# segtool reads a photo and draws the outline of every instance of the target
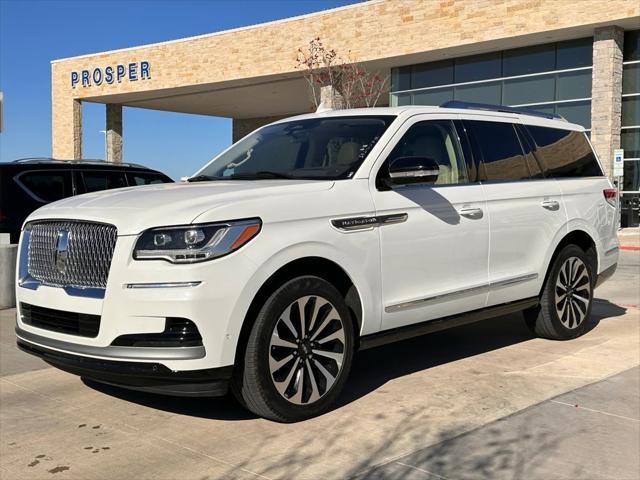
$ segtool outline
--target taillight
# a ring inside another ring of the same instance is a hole
[[[603,192],[604,197],[607,202],[613,206],[616,206],[617,194],[617,189],[613,188],[609,189],[604,189]]]

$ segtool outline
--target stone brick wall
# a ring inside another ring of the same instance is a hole
[[[158,44],[61,60],[52,63],[52,138],[54,156],[68,158],[78,156],[75,100],[134,92],[147,92],[180,87],[217,84],[226,85],[253,79],[298,74],[295,69],[296,50],[317,35],[338,52],[349,52],[352,60],[363,62],[397,58],[409,55],[484,42],[538,35],[541,41],[545,32],[587,25],[615,24],[615,20],[640,16],[640,3],[636,0],[440,0],[374,0],[348,7],[261,25]],[[148,60],[150,67],[149,78],[82,87],[81,83],[71,86],[71,72]]]
[[[624,30],[615,26],[596,28],[594,36],[593,53],[592,96],[592,122],[591,141],[603,165],[606,174],[610,176],[612,172],[613,150],[620,147],[621,110],[622,96],[623,50]]]

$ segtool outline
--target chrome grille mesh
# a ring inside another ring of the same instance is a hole
[[[28,270],[30,275],[45,284],[56,286],[71,286],[101,288],[106,288],[109,271],[118,232],[114,226],[104,224],[64,220],[40,222],[31,225],[28,253]],[[66,230],[68,234],[68,241],[66,261],[62,270],[57,259],[58,233]]]

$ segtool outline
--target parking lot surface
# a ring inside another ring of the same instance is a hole
[[[84,382],[15,349],[13,329],[15,310],[0,310],[0,479],[152,479],[279,478],[285,479],[382,478],[405,479],[528,478],[635,479],[640,475],[640,298],[640,252],[622,252],[621,266],[615,277],[597,291],[590,331],[584,337],[564,343],[533,338],[518,315],[506,316],[363,352],[356,357],[351,379],[336,408],[324,416],[296,424],[279,424],[253,417],[230,399],[184,399],[163,397]]]

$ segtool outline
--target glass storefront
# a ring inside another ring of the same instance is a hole
[[[638,226],[640,213],[640,30],[625,32],[623,60],[622,113],[621,146],[624,150],[624,174],[622,183],[621,210],[621,227]]]
[[[526,107],[541,111],[560,114],[568,120],[591,129],[592,37],[568,41],[515,49],[397,68],[392,70],[391,105],[438,105],[450,100],[455,100]]]

